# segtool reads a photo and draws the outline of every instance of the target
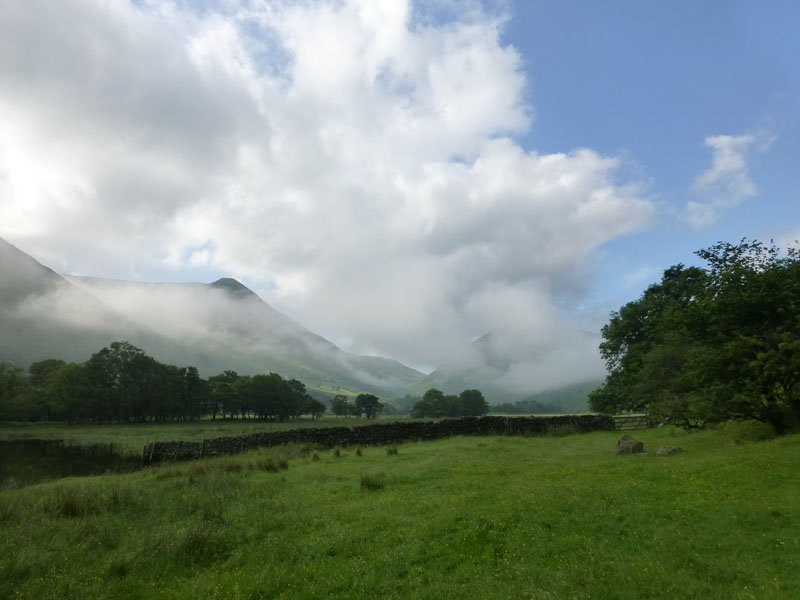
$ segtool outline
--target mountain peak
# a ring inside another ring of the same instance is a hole
[[[221,278],[210,284],[211,287],[221,289],[237,297],[242,298],[256,296],[256,294],[251,290],[234,278],[224,277],[226,278]]]

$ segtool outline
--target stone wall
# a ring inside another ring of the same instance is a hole
[[[394,444],[411,441],[431,440],[460,435],[473,436],[508,435],[541,435],[550,432],[586,432],[598,430],[614,430],[614,419],[608,415],[567,415],[547,417],[469,417],[436,421],[402,421],[353,427],[341,427],[294,429],[275,432],[259,432],[237,437],[221,437],[194,442],[180,441],[148,443],[143,450],[143,463],[147,465],[163,461],[196,459],[202,457],[232,454],[255,448],[292,443],[302,443],[325,448],[337,446],[369,446]]]

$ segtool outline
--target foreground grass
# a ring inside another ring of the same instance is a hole
[[[63,440],[75,444],[113,444],[122,454],[140,454],[145,444],[154,440],[167,441],[195,441],[217,437],[246,435],[256,432],[278,431],[290,429],[328,427],[348,427],[393,421],[408,418],[401,416],[383,416],[374,421],[363,418],[347,418],[332,416],[325,416],[319,419],[307,417],[281,422],[268,422],[252,420],[218,420],[205,419],[197,421],[168,423],[120,424],[69,424],[62,422],[12,423],[0,421],[0,440],[30,439]]]
[[[727,445],[745,433],[731,429],[693,434],[661,429],[635,433],[650,453],[646,456],[615,456],[615,433],[529,438],[461,438],[398,446],[396,454],[382,447],[320,452],[298,448],[263,450],[239,456],[158,467],[135,474],[64,480],[0,494],[0,597],[63,598],[496,598],[800,598],[800,531],[797,474],[800,467],[799,436]],[[653,454],[659,445],[680,445],[689,452],[664,458]]]

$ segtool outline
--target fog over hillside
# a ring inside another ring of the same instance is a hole
[[[313,387],[327,384],[319,378],[322,372],[337,373],[341,384],[395,393],[402,393],[408,384],[422,378],[422,374],[395,361],[379,357],[361,356],[343,352],[337,346],[273,309],[253,292],[234,279],[226,278],[210,284],[190,283],[145,283],[72,276],[69,280],[136,322],[145,323],[172,339],[179,340],[208,354],[227,356],[249,366],[244,373],[272,370],[307,381]]]
[[[471,345],[454,347],[449,360],[428,376],[391,359],[350,354],[276,310],[236,279],[224,278],[212,283],[147,283],[78,276],[61,276],[4,240],[0,246],[0,298],[4,302],[0,316],[0,359],[24,364],[50,357],[81,361],[112,341],[126,339],[166,363],[196,365],[206,377],[230,368],[244,374],[273,371],[302,380],[310,387],[329,391],[365,389],[392,395],[421,394],[432,386],[450,393],[474,387],[485,391],[490,399],[499,401],[525,397],[540,391],[600,377],[603,369],[596,355],[597,336],[579,332],[554,317],[528,324],[513,316],[511,305],[495,319],[497,328]],[[518,330],[502,325],[503,321],[520,325]]]
[[[46,357],[81,362],[114,340],[128,340],[164,363],[197,366],[206,377],[230,368],[244,375],[274,371],[288,377],[298,378],[312,388],[328,390],[370,390],[385,394],[404,394],[410,384],[424,375],[393,360],[349,354],[271,308],[254,293],[235,280],[223,279],[211,284],[157,284],[79,277],[63,277],[5,241],[0,239],[0,359],[26,365]]]
[[[432,387],[451,393],[456,393],[464,389],[473,388],[481,389],[492,402],[499,402],[523,399],[542,392],[556,390],[570,385],[601,380],[606,372],[597,352],[600,335],[567,328],[553,330],[543,330],[541,338],[532,337],[523,340],[520,336],[505,335],[501,332],[493,332],[477,340],[451,360],[442,365],[413,388],[420,394]]]
[[[84,361],[94,352],[116,340],[127,340],[146,348],[161,361],[167,358],[174,364],[194,364],[200,368],[207,367],[207,357],[180,343],[173,342],[149,327],[130,320],[121,312],[114,310],[89,293],[73,285],[63,277],[4,240],[0,238],[0,359],[24,365],[45,358],[59,358],[70,361]]]
[[[514,315],[512,304],[494,319],[497,328],[471,345],[454,348],[448,361],[426,378],[414,371],[376,375],[374,365],[368,365],[339,350],[335,345],[272,308],[246,287],[232,279],[224,279],[212,284],[150,284],[72,276],[69,280],[136,322],[145,323],[165,335],[209,352],[223,352],[253,363],[255,355],[278,357],[311,357],[314,364],[325,365],[346,371],[358,380],[375,386],[397,390],[410,383],[414,391],[423,392],[430,387],[439,387],[450,393],[469,388],[485,389],[494,397],[519,397],[577,382],[602,378],[604,369],[597,353],[599,335],[578,330],[552,314],[535,322],[525,323],[521,315]]]

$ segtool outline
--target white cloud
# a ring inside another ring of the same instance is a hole
[[[712,150],[712,163],[710,168],[698,176],[693,183],[692,189],[699,199],[688,201],[683,217],[693,228],[701,228],[711,225],[725,212],[735,207],[748,198],[757,195],[758,188],[749,175],[747,159],[748,154],[755,144],[757,150],[763,151],[770,143],[768,138],[761,136],[751,135],[732,136],[728,135],[718,135],[705,138],[705,145]]]
[[[161,267],[167,280],[180,269],[204,267],[235,276],[271,294],[265,298],[310,327],[355,350],[391,355],[415,364],[437,364],[457,346],[503,323],[509,297],[516,298],[517,335],[555,340],[542,314],[554,314],[549,295],[574,288],[585,257],[605,241],[647,227],[654,209],[635,186],[620,180],[621,160],[584,149],[544,156],[524,149],[515,140],[529,125],[533,110],[523,101],[527,85],[518,51],[500,42],[504,18],[473,3],[463,16],[444,23],[417,19],[417,8],[405,1],[227,2],[216,9],[193,13],[185,3],[11,0],[0,20],[0,234],[62,270],[126,278]],[[739,195],[748,193],[746,172],[735,164],[750,142],[719,136],[708,181],[714,186],[739,176]]]

